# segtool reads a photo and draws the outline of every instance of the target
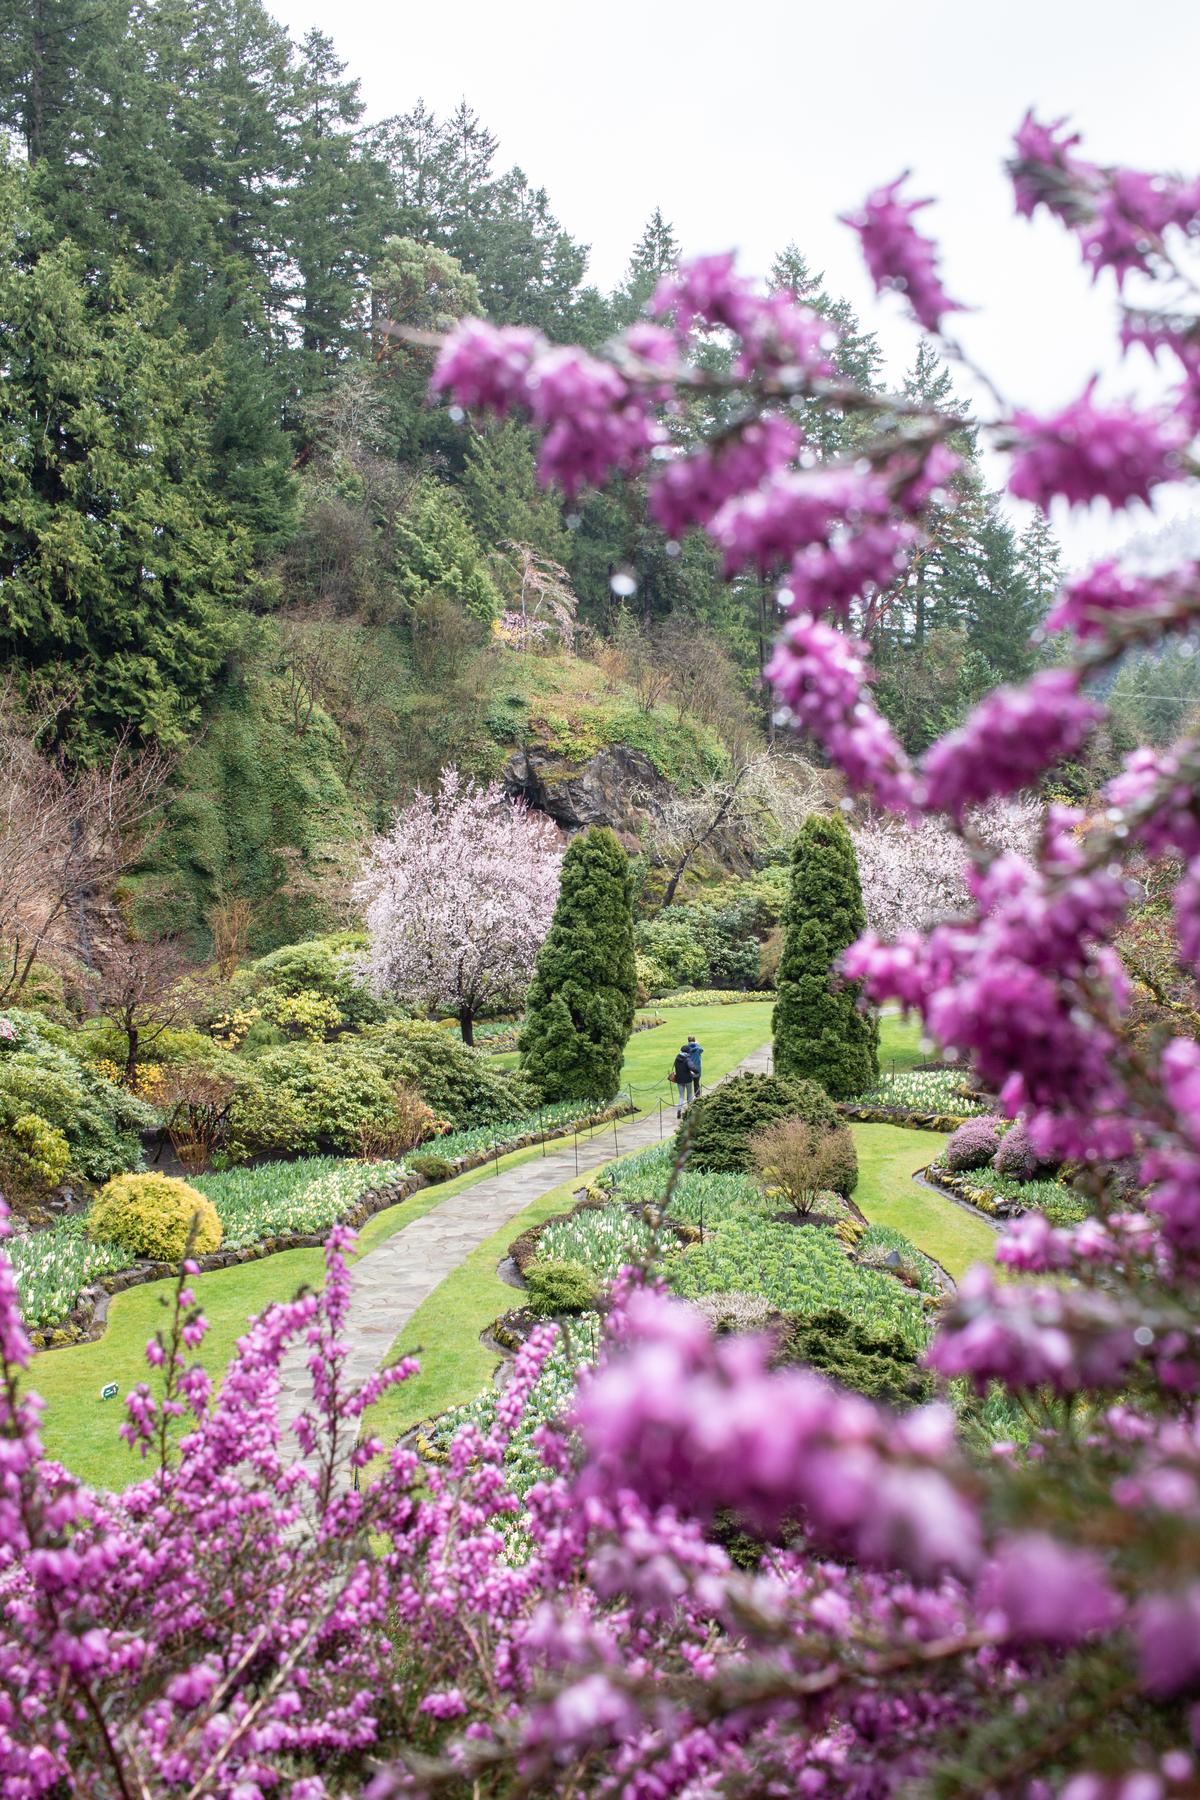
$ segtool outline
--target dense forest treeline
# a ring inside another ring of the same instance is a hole
[[[680,251],[670,224],[655,209],[613,293],[588,282],[587,252],[465,103],[441,120],[422,105],[373,123],[330,38],[315,30],[296,44],[255,0],[0,0],[0,121],[10,146],[0,177],[0,441],[0,655],[12,676],[7,703],[47,751],[86,766],[119,742],[151,741],[175,757],[169,827],[134,892],[145,921],[195,931],[215,907],[249,896],[260,908],[259,940],[298,931],[321,915],[323,871],[345,863],[337,849],[449,760],[491,776],[530,734],[570,756],[619,738],[644,750],[667,779],[684,788],[754,731],[773,608],[759,582],[724,585],[705,541],[668,542],[629,489],[563,502],[537,485],[530,436],[521,424],[465,425],[425,401],[430,354],[403,334],[477,312],[594,346],[634,316]],[[990,491],[964,423],[961,467],[925,547],[878,611],[879,697],[910,748],[919,749],[996,682],[1028,672],[1028,639],[1059,579],[1061,554],[1041,517],[1019,534]],[[844,373],[877,389],[889,386],[878,343],[790,243],[771,274],[831,320]],[[901,385],[925,401],[954,405],[950,374],[924,346]],[[812,423],[821,456],[853,450],[855,424],[826,416]],[[1189,671],[1152,670],[1146,705],[1172,676],[1190,705]],[[565,654],[573,645],[592,675],[584,680]]]

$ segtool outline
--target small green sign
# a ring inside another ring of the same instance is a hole
[[[106,1384],[100,1389],[100,1399],[106,1400],[118,1397],[119,1391],[119,1384],[114,1381]]]

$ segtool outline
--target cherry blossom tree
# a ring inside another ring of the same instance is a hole
[[[852,832],[869,926],[883,937],[893,937],[904,931],[922,931],[940,921],[966,914],[969,904],[967,878],[972,862],[962,838],[941,820],[926,815],[915,821],[875,812]],[[1027,856],[1036,842],[1045,808],[1031,798],[1019,797],[978,807],[967,822],[976,842],[993,853],[1012,852]]]
[[[365,971],[371,990],[432,1008],[454,1008],[465,1043],[473,1043],[473,1023],[483,1009],[519,1003],[528,985],[557,900],[562,850],[557,827],[519,801],[508,800],[498,782],[482,787],[449,767],[443,770],[435,795],[419,791],[410,805],[398,812],[390,832],[375,839],[356,891],[371,936]]]

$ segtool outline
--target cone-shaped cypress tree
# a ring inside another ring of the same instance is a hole
[[[527,1003],[525,1025],[520,1040],[522,1066],[547,1101],[614,1097],[618,1090],[624,1049],[632,1028],[635,1009],[636,977],[632,907],[632,876],[626,854],[611,829],[594,827],[574,838],[564,857],[559,898],[550,930],[540,952]]]
[[[878,1024],[874,1013],[859,1011],[857,987],[833,984],[837,959],[866,927],[855,849],[849,832],[840,817],[812,815],[804,823],[793,850],[790,894],[784,917],[785,938],[777,976],[778,997],[773,1014],[774,1066],[776,1074],[803,1077],[819,1082],[834,1099],[847,1099],[871,1085],[878,1075]]]

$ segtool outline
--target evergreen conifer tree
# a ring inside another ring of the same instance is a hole
[[[636,976],[632,906],[632,875],[626,854],[611,829],[594,827],[574,838],[564,858],[559,898],[550,930],[541,950],[529,994],[521,1043],[523,1070],[549,1102],[571,1099],[611,1099],[618,1091],[623,1054],[634,1020]]]
[[[1034,624],[1045,617],[1056,595],[1062,579],[1062,559],[1061,550],[1046,515],[1038,509],[1020,537],[1018,552],[1020,570],[1029,593]]]
[[[805,822],[794,846],[789,899],[785,913],[785,940],[777,977],[778,997],[773,1014],[774,1072],[818,1081],[834,1099],[847,1099],[869,1086],[878,1076],[878,1025],[874,1014],[859,1011],[857,990],[851,985],[833,986],[838,958],[866,927],[856,856],[850,833],[839,816],[811,815]]]

